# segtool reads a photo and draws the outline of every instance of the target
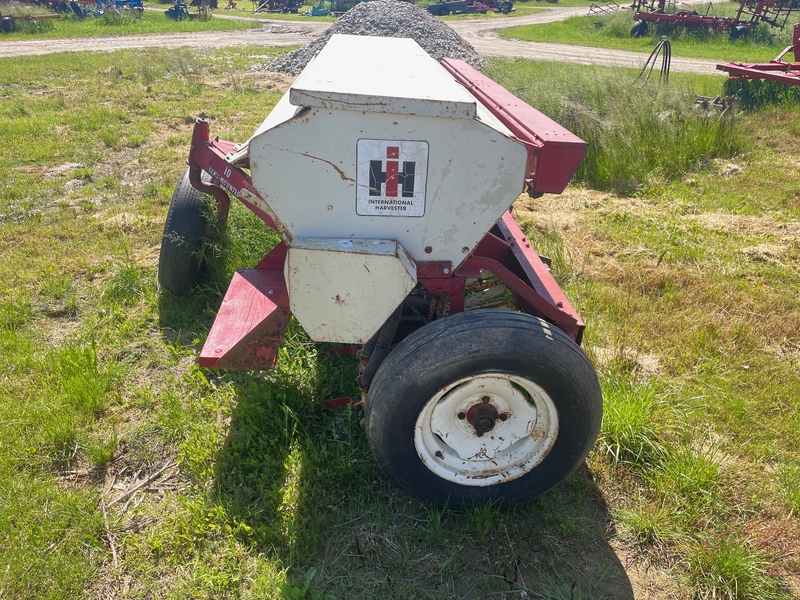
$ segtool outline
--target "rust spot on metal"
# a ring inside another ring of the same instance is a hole
[[[486,447],[484,446],[474,455],[472,457],[473,459],[480,458],[488,458]]]
[[[529,422],[528,426],[531,428],[531,433],[529,434],[531,438],[538,441],[544,439],[546,436],[546,432],[542,428],[538,428],[534,425],[530,424],[534,422]]]

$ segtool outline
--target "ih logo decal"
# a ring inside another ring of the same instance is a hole
[[[365,216],[395,216],[416,217],[423,216],[425,211],[425,196],[428,160],[428,142],[412,141],[397,141],[360,139],[357,145],[357,214]]]
[[[399,167],[400,150],[398,146],[388,146],[386,150],[386,160],[370,160],[369,196],[384,196],[390,198],[398,197],[398,187],[402,187],[402,198],[414,198],[414,187],[416,163],[412,161],[403,161],[401,171]],[[385,191],[381,194],[381,184],[385,185]],[[381,169],[385,161],[385,171]]]

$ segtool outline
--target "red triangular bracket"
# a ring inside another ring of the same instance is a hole
[[[278,349],[284,337],[291,315],[288,304],[288,295],[283,273],[282,264],[286,248],[281,244],[270,253],[273,268],[260,268],[236,271],[199,357],[199,366],[207,368],[250,370],[268,370],[274,368],[277,358]]]

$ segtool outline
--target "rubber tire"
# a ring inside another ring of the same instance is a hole
[[[397,344],[415,331],[424,326],[436,318],[435,314],[431,320],[428,320],[427,316],[430,310],[431,300],[418,296],[410,295],[404,300],[401,318],[397,330],[393,339],[392,346]]]
[[[643,37],[643,36],[647,35],[649,28],[647,21],[635,21],[635,22],[631,29],[630,35],[635,38]]]
[[[16,22],[14,18],[8,16],[0,18],[0,30],[6,33],[13,33],[16,29]]]
[[[84,12],[83,7],[74,0],[73,0],[68,4],[71,10],[78,20],[82,22],[85,18],[86,13]]]
[[[209,225],[208,216],[210,197],[196,190],[189,181],[189,169],[187,168],[177,185],[170,202],[162,238],[158,268],[158,280],[161,287],[179,295],[185,295],[202,280],[203,252]]]
[[[729,35],[731,40],[742,40],[747,38],[749,34],[749,29],[745,26],[740,25],[732,28]]]
[[[576,344],[560,330],[535,317],[508,310],[486,309],[456,314],[434,321],[411,334],[391,351],[378,370],[369,390],[365,411],[366,434],[377,463],[388,478],[400,489],[419,500],[453,508],[461,508],[488,503],[502,504],[529,501],[552,489],[580,466],[596,441],[602,418],[602,395],[594,367]],[[469,486],[451,482],[437,476],[426,467],[417,453],[414,441],[416,421],[428,400],[444,387],[461,379],[487,372],[498,372],[523,376],[541,386],[552,399],[558,413],[559,429],[555,443],[545,458],[529,472],[511,481],[489,486]]]

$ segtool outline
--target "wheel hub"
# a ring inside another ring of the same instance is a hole
[[[480,403],[476,404],[469,408],[464,417],[474,428],[478,437],[494,429],[497,420],[506,420],[506,413],[500,414],[495,406],[492,404],[489,396],[483,396]]]
[[[451,482],[475,486],[488,486],[513,480],[528,473],[545,458],[555,443],[558,431],[558,414],[551,398],[538,384],[524,377],[500,372],[488,372],[456,381],[443,388],[429,400],[417,419],[415,434],[415,446],[419,456],[428,469],[440,477]]]

